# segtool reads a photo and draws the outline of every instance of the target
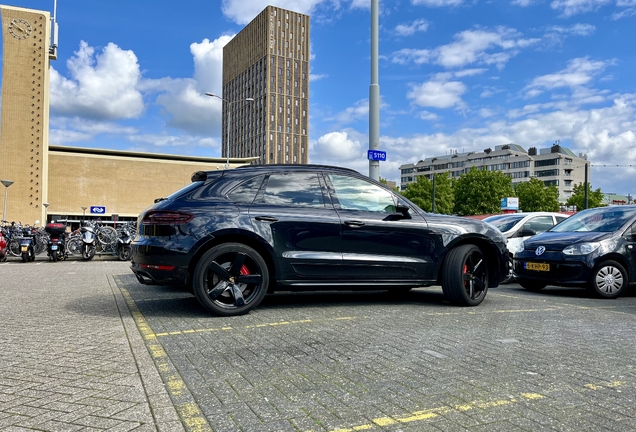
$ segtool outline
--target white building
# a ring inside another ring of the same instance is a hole
[[[526,150],[518,144],[496,145],[494,150],[488,148],[481,152],[467,152],[463,153],[453,152],[447,155],[433,157],[421,160],[415,164],[407,164],[400,166],[401,174],[400,190],[405,190],[409,183],[417,182],[417,176],[424,175],[431,180],[433,174],[449,172],[452,178],[457,178],[474,167],[482,170],[501,171],[512,178],[512,184],[527,181],[533,177],[540,179],[547,185],[556,185],[559,191],[559,202],[565,202],[573,194],[573,186],[584,182],[586,169],[589,176],[589,163],[586,155],[576,155],[570,150],[558,144],[539,150],[533,147]]]

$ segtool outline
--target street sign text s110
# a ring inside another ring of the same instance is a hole
[[[369,160],[382,161],[386,161],[386,153],[385,151],[375,150],[368,150],[368,158]]]

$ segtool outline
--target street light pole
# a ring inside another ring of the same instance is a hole
[[[229,169],[229,164],[230,142],[230,133],[231,115],[232,109],[231,104],[235,103],[247,101],[253,102],[255,100],[252,98],[247,98],[235,101],[230,101],[225,99],[218,95],[207,92],[204,95],[217,98],[226,103],[227,105],[228,116],[227,117],[226,148],[226,160],[225,169]]]
[[[43,203],[43,205],[45,209],[45,219],[44,217],[45,224],[48,223],[48,211],[49,203]]]
[[[83,211],[83,218],[85,221],[85,212],[87,208],[86,206],[83,206],[81,207]]]
[[[0,181],[5,187],[4,210],[3,208],[3,220],[6,220],[6,211],[8,195],[8,187],[12,185],[14,182],[10,180],[0,180]]]

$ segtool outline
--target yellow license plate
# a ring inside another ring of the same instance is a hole
[[[550,265],[545,263],[535,263],[527,262],[526,264],[525,262],[525,267],[527,270],[546,271],[550,271]]]
[[[21,246],[21,251],[23,252],[27,252],[28,250],[28,246]]]

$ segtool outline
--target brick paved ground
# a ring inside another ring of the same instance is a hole
[[[65,262],[41,265],[12,263],[0,265],[0,289],[4,301],[0,306],[0,429],[73,430],[96,429],[172,429],[228,431],[537,431],[636,431],[636,294],[608,302],[589,298],[583,290],[550,288],[541,293],[528,293],[515,285],[490,291],[485,302],[477,308],[456,308],[445,303],[438,288],[416,290],[402,297],[381,293],[327,293],[275,294],[247,316],[224,318],[209,315],[190,294],[170,288],[141,286],[123,262]]]

